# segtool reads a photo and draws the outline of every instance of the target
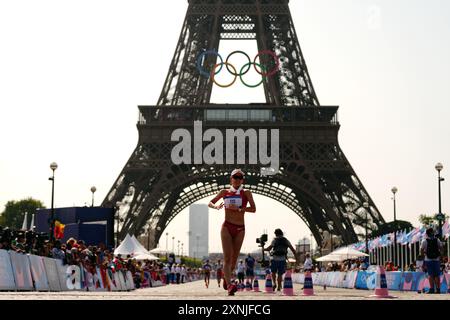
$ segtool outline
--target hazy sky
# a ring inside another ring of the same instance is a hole
[[[0,0],[0,175],[0,211],[8,200],[35,197],[50,206],[51,188],[49,163],[57,161],[55,206],[82,206],[91,200],[90,186],[97,186],[96,203],[100,204],[136,146],[138,135],[136,127],[138,112],[137,105],[154,105],[159,97],[179,35],[187,6],[187,0],[165,0],[155,5],[155,1],[98,1]],[[340,145],[387,222],[393,219],[391,187],[398,186],[398,217],[418,225],[417,216],[437,212],[437,174],[433,166],[438,162],[444,163],[443,176],[449,178],[442,184],[443,212],[450,213],[450,145],[450,1],[444,0],[290,0],[290,6],[298,37],[321,105],[339,105]],[[292,243],[309,234],[300,218],[283,206],[271,200],[256,196],[257,213],[246,215],[247,231],[243,251],[256,250],[255,238],[268,228],[271,238],[274,226],[283,228]],[[255,102],[261,93],[258,89],[247,91],[238,85],[229,89],[214,89],[212,102]],[[188,215],[186,209],[167,227],[167,232],[187,244]],[[219,251],[221,247],[218,233],[224,212],[210,211],[210,251]],[[236,49],[241,43],[222,43],[221,52]],[[244,95],[250,101],[241,101]]]

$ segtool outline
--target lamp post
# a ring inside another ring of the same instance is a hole
[[[178,242],[177,247],[177,255],[180,256],[180,240],[176,241]]]
[[[183,246],[184,248],[184,243],[181,243],[181,257],[183,257],[184,253],[184,251]]]
[[[165,235],[166,235],[166,259],[168,255],[168,237],[169,233],[167,231]]]
[[[116,221],[117,219],[116,228],[116,237],[115,241],[116,247],[118,246],[119,242],[119,231],[120,215],[119,216],[120,211],[120,207],[123,203],[117,200],[115,208],[116,212]]]
[[[90,190],[92,193],[92,203],[91,207],[94,207],[94,194],[96,191],[97,190],[95,186],[92,186]]]
[[[444,221],[445,217],[446,216],[442,213],[441,202],[441,182],[444,181],[444,178],[440,176],[440,172],[442,171],[443,167],[442,163],[437,163],[435,166],[435,168],[438,172],[438,210],[439,208],[438,214],[436,217],[439,223],[439,239],[443,240],[442,239],[442,222]]]
[[[172,253],[174,253],[174,241],[175,237],[173,235],[172,240]]]
[[[396,235],[397,231],[396,224],[396,194],[398,190],[398,188],[394,186],[391,190],[392,194],[393,192],[393,197],[394,215],[394,244],[393,257],[394,265],[398,264],[397,263],[396,259],[397,251],[397,239]]]
[[[365,248],[366,254],[369,254],[368,241],[368,219],[369,203],[364,201],[363,206],[366,210],[365,227]]]
[[[150,250],[150,229],[151,231],[150,224],[147,229],[147,250]]]
[[[334,222],[332,221],[330,221],[330,249],[330,253],[333,252],[334,248],[333,242],[333,238]]]
[[[50,165],[50,169],[52,170],[52,177],[51,177],[48,179],[52,181],[52,186],[51,205],[51,209],[50,228],[50,241],[53,241],[54,239],[54,228],[55,224],[54,213],[54,182],[55,174],[54,176],[55,171],[58,167],[57,163],[56,162],[52,162]]]

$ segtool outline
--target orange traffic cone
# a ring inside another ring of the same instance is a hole
[[[270,273],[269,272],[266,276],[265,287],[265,293],[273,294],[274,293],[273,288],[272,282],[272,278]]]
[[[287,270],[287,271],[284,277],[283,290],[283,295],[288,296],[293,296],[295,295],[293,287],[292,278],[291,274],[292,274],[291,270]]]
[[[377,276],[376,283],[375,294],[370,296],[370,297],[381,298],[397,298],[397,297],[389,295],[388,291],[386,278],[386,274],[385,270],[383,266],[378,266],[377,269]]]
[[[255,278],[253,284],[253,291],[256,292],[260,292],[259,287],[259,283],[256,277]]]
[[[247,291],[252,291],[252,287],[249,279],[246,280],[245,289]]]
[[[301,295],[306,296],[311,296],[315,295],[314,292],[313,287],[313,283],[312,276],[310,271],[306,271],[305,274],[304,281],[303,294]]]

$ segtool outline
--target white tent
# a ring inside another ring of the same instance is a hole
[[[132,240],[129,234],[126,235],[126,236],[119,246],[114,251],[114,255],[116,255],[120,254],[125,256],[128,255],[134,255],[138,250],[136,249],[138,249],[135,244]]]
[[[164,254],[168,253],[166,254],[171,253],[167,250],[162,248],[155,248],[149,251],[149,252],[153,254]]]
[[[133,236],[132,234],[131,239],[135,245],[136,247],[140,249],[140,252],[147,254],[149,254],[149,251],[138,241],[134,235]]]
[[[331,255],[339,255],[345,257],[346,259],[350,259],[355,258],[369,256],[368,254],[367,254],[351,248],[349,247],[342,247],[332,252]]]
[[[154,255],[150,253],[148,254],[143,253],[139,253],[131,258],[138,260],[159,260],[159,258]]]
[[[346,259],[342,259],[342,256],[335,255],[329,254],[324,256],[323,256],[317,259],[316,260],[316,261],[323,262],[327,262],[342,261]]]
[[[119,246],[114,252],[114,256],[120,254],[124,256],[130,255],[133,258],[139,260],[158,260],[158,258],[150,253],[139,243],[135,237],[127,234],[125,238]]]
[[[368,254],[358,251],[349,247],[343,247],[336,250],[325,256],[318,258],[317,261],[321,262],[336,261],[340,262],[349,259],[354,259],[360,257],[368,256]]]

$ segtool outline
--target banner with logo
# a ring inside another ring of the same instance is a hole
[[[357,289],[371,290],[375,289],[376,283],[376,272],[370,271],[359,271],[357,277],[355,287]]]
[[[15,290],[16,288],[12,266],[10,256],[6,250],[0,250],[0,290],[4,290],[7,291],[11,290]]]
[[[33,278],[35,290],[40,291],[49,291],[49,286],[46,272],[42,256],[30,255],[28,257],[30,265],[32,278]]]
[[[27,255],[19,253],[13,251],[9,251],[9,253],[12,265],[13,272],[17,290],[34,290],[32,279],[30,268],[30,264]]]
[[[403,272],[386,272],[386,276],[387,286],[389,290],[395,290],[397,291],[401,290],[402,284],[402,276]]]

